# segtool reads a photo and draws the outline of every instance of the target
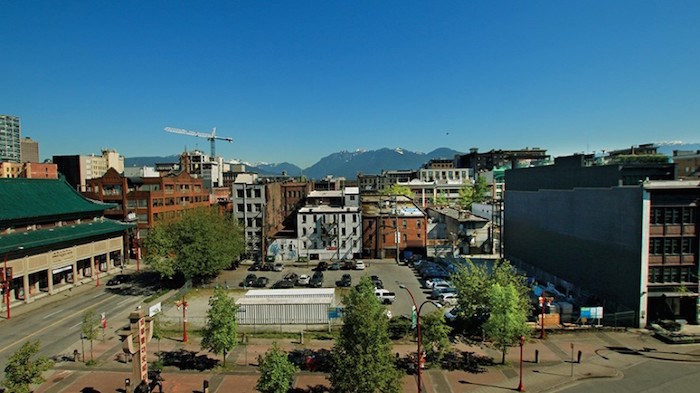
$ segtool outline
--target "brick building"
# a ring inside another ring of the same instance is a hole
[[[86,191],[82,194],[91,199],[113,204],[115,206],[104,213],[107,217],[119,220],[126,220],[132,212],[142,238],[146,236],[149,229],[153,227],[155,221],[174,217],[180,212],[187,209],[211,206],[209,191],[203,187],[202,180],[193,178],[185,172],[159,177],[140,177],[128,178],[123,176],[111,167],[102,177],[86,180]]]
[[[361,204],[362,216],[362,256],[369,258],[396,258],[398,254],[406,250],[425,255],[427,242],[427,215],[407,196],[363,195]]]

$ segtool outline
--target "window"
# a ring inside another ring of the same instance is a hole
[[[648,279],[650,283],[653,283],[660,282],[661,274],[661,268],[659,267],[651,267],[649,270],[649,275]]]
[[[240,198],[244,198],[244,190],[242,189],[238,189],[237,192],[237,197]]]
[[[261,198],[261,189],[257,188],[259,189],[255,189],[254,192],[255,198]]]
[[[671,274],[671,281],[676,283],[680,282],[680,269],[678,268],[670,268]]]
[[[244,205],[243,203],[239,203],[238,205],[237,203],[237,211],[239,212],[243,212],[244,210]]]
[[[353,240],[353,247],[357,247],[358,243],[357,245],[358,241],[357,240]]]
[[[671,268],[663,268],[663,281],[661,282],[670,282],[671,280]]]
[[[302,236],[306,236],[307,234],[307,228],[303,227],[305,228],[302,228]]]
[[[406,243],[407,241],[407,234],[403,234],[403,242]]]
[[[693,208],[685,207],[682,213],[683,217],[682,218],[682,222],[685,224],[694,224],[695,222],[695,212]]]
[[[402,226],[405,230],[407,227],[407,220],[402,220]]]
[[[649,253],[653,255],[659,255],[663,254],[663,238],[652,238],[650,239],[649,248]]]
[[[302,217],[302,223],[306,223],[307,221],[307,216],[305,215],[300,216]]]
[[[343,227],[341,229],[341,234],[342,236],[346,236],[346,229],[347,228]]]
[[[346,222],[346,217],[347,216],[343,215],[341,217],[341,222],[344,223]]]
[[[416,226],[419,230],[421,227],[421,220],[416,220]]]
[[[355,214],[353,214],[352,219],[353,217],[352,222],[355,223],[357,222],[357,215]]]
[[[694,239],[692,238],[682,238],[681,252],[685,254],[692,254],[694,249],[693,244]]]

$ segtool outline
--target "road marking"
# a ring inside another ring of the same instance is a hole
[[[78,323],[70,327],[71,329],[79,326],[83,324],[82,323],[81,321],[80,323]]]
[[[95,296],[93,296],[93,298],[97,298],[102,296],[108,293],[104,292],[102,292]]]
[[[43,317],[43,319],[46,319],[63,311],[64,310],[59,310],[57,311],[56,311]]]
[[[27,335],[23,338],[16,341],[0,349],[0,354],[8,349],[21,343],[32,337],[37,335],[65,321],[66,320],[84,312],[82,309],[77,311],[44,327],[32,333]],[[118,295],[111,295],[111,296],[101,300],[91,305],[93,307],[106,302],[117,296]]]
[[[122,305],[133,301],[133,299],[128,298],[118,303],[117,305],[120,306]]]

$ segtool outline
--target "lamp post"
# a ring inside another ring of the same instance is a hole
[[[187,343],[188,339],[187,330],[187,320],[186,313],[188,304],[186,300],[185,296],[183,293],[181,305],[183,310],[183,343]]]
[[[417,349],[418,353],[417,360],[417,375],[418,393],[422,393],[422,385],[421,362],[422,358],[421,347],[421,337],[420,320],[420,316],[421,310],[424,305],[429,303],[434,305],[438,308],[442,308],[441,304],[428,300],[425,301],[418,306],[416,304],[415,299],[412,293],[405,285],[402,284],[398,286],[407,291],[412,301],[413,305],[416,310],[416,317],[417,339]]]
[[[520,370],[519,385],[517,390],[520,392],[524,392],[525,390],[522,380],[523,374],[523,346],[525,341],[525,337],[521,335],[519,345],[520,343]]]

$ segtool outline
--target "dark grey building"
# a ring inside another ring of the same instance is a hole
[[[700,203],[700,182],[673,181],[673,164],[637,164],[584,166],[583,156],[556,158],[553,166],[510,170],[506,172],[504,239],[505,257],[516,263],[523,262],[544,270],[597,295],[606,302],[606,312],[635,311],[634,319],[627,322],[633,326],[642,326],[659,319],[685,319],[693,323],[698,323],[698,207]]]

